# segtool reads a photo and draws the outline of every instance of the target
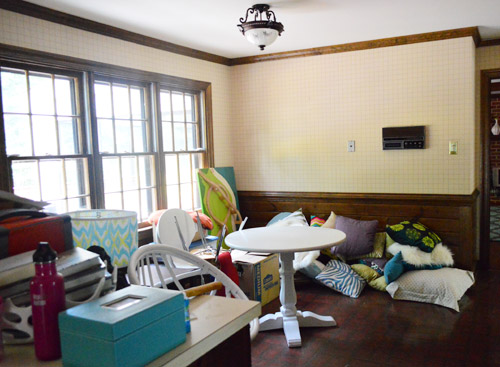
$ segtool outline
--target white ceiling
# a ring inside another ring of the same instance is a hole
[[[277,21],[283,23],[285,30],[277,40],[263,51],[246,41],[237,28],[240,17],[244,17],[247,9],[260,1],[242,0],[29,0],[32,3],[183,46],[230,58],[296,50],[445,30],[467,27],[478,26],[483,40],[500,38],[500,0],[266,0],[261,2],[269,4],[276,15]]]

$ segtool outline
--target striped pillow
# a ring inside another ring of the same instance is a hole
[[[319,281],[328,287],[353,298],[358,298],[366,284],[366,281],[353,271],[349,265],[337,260],[330,260],[321,273],[317,275],[315,279]]]
[[[326,221],[326,220],[316,216],[311,216],[310,228],[311,227],[321,227]]]

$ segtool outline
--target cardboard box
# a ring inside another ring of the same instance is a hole
[[[75,367],[96,366],[104,366],[129,367],[142,366],[164,354],[186,340],[186,330],[184,306],[184,298],[181,292],[131,285],[131,286],[109,294],[96,300],[71,308],[59,314],[59,325],[61,337],[62,357],[63,365]]]
[[[279,258],[278,254],[260,253],[255,253],[243,251],[233,250],[231,254],[232,259],[238,271],[240,286],[249,299],[258,301],[265,305],[278,297],[280,291]]]

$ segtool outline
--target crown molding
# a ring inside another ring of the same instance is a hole
[[[82,30],[146,46],[190,57],[225,65],[229,65],[230,59],[225,57],[182,46],[118,28],[76,16],[24,1],[18,0],[0,0],[0,9],[2,9],[29,16]]]
[[[355,51],[385,47],[397,46],[425,42],[465,37],[472,37],[477,47],[480,42],[480,37],[478,27],[463,28],[411,35],[366,41],[307,49],[277,53],[238,58],[234,58],[229,61],[231,66],[267,61],[272,61],[290,58],[313,56]]]
[[[465,37],[472,37],[477,47],[500,45],[500,39],[482,41],[479,34],[478,27],[472,27],[410,35],[374,40],[291,51],[230,59],[225,57],[178,45],[90,20],[51,9],[35,4],[20,0],[1,0],[0,9],[6,10],[59,24],[106,36],[181,55],[229,66],[247,64],[268,61],[273,61],[291,58],[305,57],[386,47]]]

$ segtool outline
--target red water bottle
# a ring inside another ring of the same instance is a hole
[[[31,280],[30,287],[30,291],[32,311],[32,319],[34,335],[35,355],[40,360],[53,360],[61,357],[60,337],[58,323],[58,313],[65,309],[65,297],[63,277],[57,273],[56,264],[57,255],[47,242],[40,242],[38,247],[33,256],[33,260],[35,264],[35,277]]]

